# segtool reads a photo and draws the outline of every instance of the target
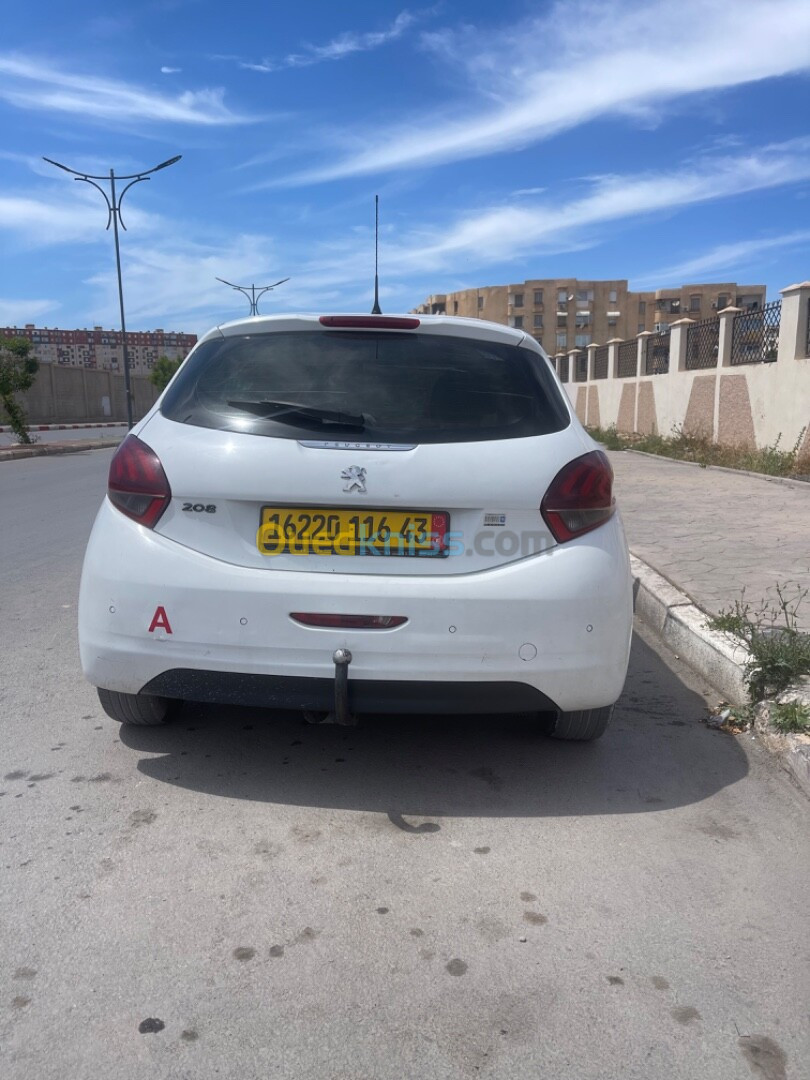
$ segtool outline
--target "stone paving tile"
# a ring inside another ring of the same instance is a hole
[[[609,453],[616,477],[616,493],[631,550],[711,613],[732,605],[745,589],[745,598],[754,605],[764,598],[775,602],[775,586],[780,583],[810,589],[810,484],[778,484],[758,478],[623,452]],[[810,596],[799,611],[802,628],[810,630]]]

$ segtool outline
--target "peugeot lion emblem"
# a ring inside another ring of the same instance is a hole
[[[343,488],[344,492],[349,493],[355,491],[362,493],[366,493],[366,469],[358,466],[350,466],[342,471],[341,476],[346,482]]]

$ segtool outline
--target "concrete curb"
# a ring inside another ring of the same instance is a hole
[[[7,448],[0,448],[0,461],[14,460],[46,456],[54,456],[81,452],[90,450],[117,447],[123,438],[102,438],[90,441],[79,441],[64,443],[36,444],[28,446],[18,446]]]
[[[749,701],[744,680],[744,667],[750,655],[743,642],[736,643],[727,635],[709,629],[706,624],[708,616],[686,595],[646,563],[631,553],[630,560],[634,584],[634,607],[637,615],[663,639],[675,653],[719,690],[727,702],[733,705],[746,705]],[[784,768],[793,778],[806,795],[810,798],[810,738],[800,735],[784,735],[755,726],[756,733],[768,750],[778,755]]]
[[[743,676],[743,668],[750,655],[743,644],[735,645],[727,635],[709,629],[706,625],[707,615],[690,598],[642,560],[631,554],[630,560],[634,583],[635,609],[638,615],[658,633],[677,654],[715,686],[729,703],[739,706],[747,703],[748,698]]]
[[[785,768],[806,794],[810,797],[810,737],[796,734],[783,735],[755,722],[754,730],[767,749],[780,757]]]
[[[630,448],[626,448],[616,452],[633,454],[657,461],[688,467],[721,472],[738,476],[744,476],[766,482],[779,484],[798,489],[810,490],[810,482],[792,477],[784,477],[714,465],[703,465],[698,463],[637,450]]]

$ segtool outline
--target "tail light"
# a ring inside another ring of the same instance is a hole
[[[615,501],[612,494],[613,471],[608,459],[602,451],[593,451],[570,462],[558,473],[545,494],[540,507],[542,516],[556,540],[560,543],[573,539],[598,527],[610,518],[615,510]]]
[[[400,626],[407,622],[407,618],[403,616],[359,615],[293,612],[290,617],[297,622],[307,626],[326,628],[377,629],[389,629]]]
[[[122,441],[111,462],[108,481],[108,498],[117,509],[140,524],[150,528],[154,527],[165,510],[171,498],[171,490],[159,458],[151,448],[131,433]]]

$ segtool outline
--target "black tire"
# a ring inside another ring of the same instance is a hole
[[[611,705],[595,709],[566,712],[562,711],[552,718],[547,734],[554,738],[572,741],[592,741],[600,737],[605,731],[611,718],[615,706]]]
[[[115,692],[99,687],[97,691],[100,703],[106,714],[113,719],[123,724],[139,726],[158,726],[167,724],[177,703],[170,699],[140,694],[131,694]]]

